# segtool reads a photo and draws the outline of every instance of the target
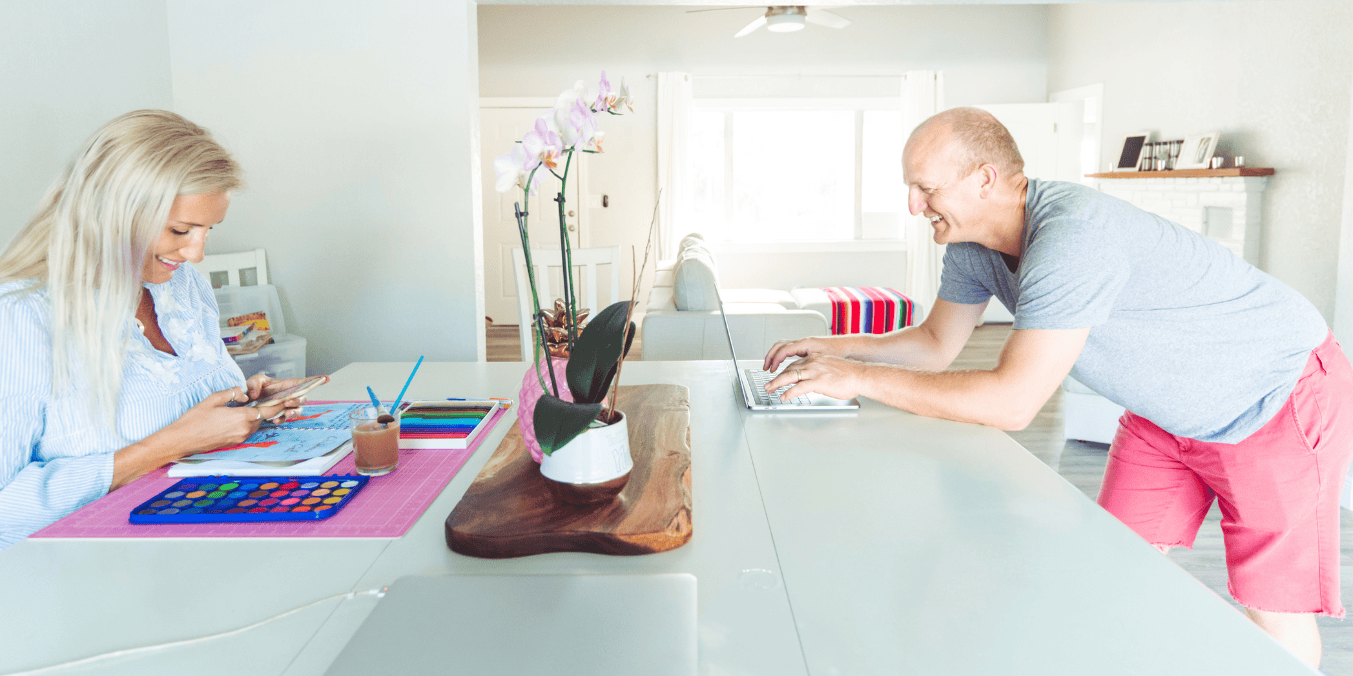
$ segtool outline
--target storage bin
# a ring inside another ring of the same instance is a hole
[[[273,343],[265,346],[256,353],[232,356],[247,378],[261,372],[275,378],[294,378],[306,376],[306,338],[288,334],[272,334]]]
[[[279,297],[276,287],[272,285],[258,285],[254,286],[224,286],[214,290],[220,313],[221,326],[225,326],[228,319],[238,316],[261,311],[266,313],[270,332],[274,334],[285,334],[286,330],[282,314]]]

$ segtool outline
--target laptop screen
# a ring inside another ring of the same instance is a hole
[[[716,284],[714,284],[716,299],[718,301],[721,318],[729,344],[730,352],[736,370],[736,363],[738,359],[735,349],[733,339],[724,306]]]

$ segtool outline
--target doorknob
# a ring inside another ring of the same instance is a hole
[[[575,231],[575,227],[573,224],[569,224],[567,229],[571,232],[574,231]]]
[[[566,213],[569,217],[573,217],[575,214],[576,213],[572,210],[570,210]]]

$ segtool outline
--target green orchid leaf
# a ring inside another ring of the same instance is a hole
[[[613,379],[620,361],[628,351],[633,339],[633,323],[627,321],[630,301],[620,301],[609,306],[592,318],[578,338],[570,355],[566,371],[570,390],[575,400],[580,402],[599,403],[605,396]]]
[[[533,425],[537,440],[543,453],[549,455],[571,441],[587,429],[588,425],[602,412],[601,403],[580,403],[568,402],[549,394],[544,394],[535,404]]]

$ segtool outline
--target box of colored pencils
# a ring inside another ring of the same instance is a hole
[[[505,400],[485,399],[471,400],[413,401],[401,407],[399,445],[400,449],[464,449],[489,428],[496,412],[505,404]]]

